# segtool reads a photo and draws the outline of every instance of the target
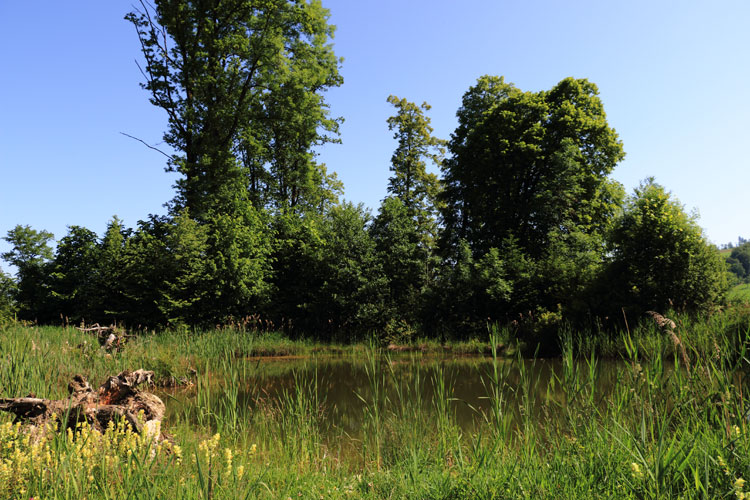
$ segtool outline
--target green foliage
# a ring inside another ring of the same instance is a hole
[[[605,238],[619,210],[623,194],[622,186],[606,177],[624,156],[622,145],[613,129],[607,123],[597,87],[586,80],[567,78],[548,91],[524,92],[500,78],[484,76],[465,94],[458,115],[459,124],[448,145],[451,156],[442,163],[445,187],[442,197],[444,201],[442,251],[447,258],[463,262],[461,246],[465,240],[475,260],[486,259],[495,248],[502,260],[509,289],[506,301],[493,300],[494,308],[472,310],[467,296],[467,309],[462,314],[479,318],[509,318],[520,313],[557,311],[560,306],[573,318],[588,315],[591,300],[590,283],[599,273],[605,257]]]
[[[199,303],[206,295],[206,283],[209,277],[207,270],[208,228],[201,225],[189,216],[186,210],[173,219],[167,228],[167,233],[164,240],[167,255],[162,272],[167,276],[160,289],[162,299],[159,306],[162,314],[166,317],[168,326],[175,326],[195,323],[196,318],[200,318]]]
[[[745,283],[750,282],[750,242],[745,242],[734,248],[726,259],[728,269],[740,282]]]
[[[76,324],[85,318],[91,320],[91,315],[99,309],[100,292],[98,288],[97,276],[96,272],[100,258],[96,233],[80,226],[70,226],[68,234],[58,242],[54,259],[50,267],[50,280],[52,304],[53,310]]]
[[[232,317],[237,318],[257,312],[268,301],[270,289],[269,281],[271,269],[269,259],[272,249],[271,237],[268,227],[267,217],[248,204],[235,214],[213,214],[207,228],[208,259],[206,271],[208,291],[207,300],[202,310],[202,317],[210,321],[225,321]]]
[[[15,299],[17,291],[17,286],[15,280],[9,275],[4,272],[0,268],[0,324],[10,321],[14,317],[15,307]]]
[[[678,200],[651,179],[646,179],[627,201],[624,213],[614,229],[611,240],[613,254],[611,267],[605,281],[613,290],[612,307],[629,306],[641,311],[649,309],[662,311],[672,306],[690,311],[706,309],[721,302],[727,290],[727,277],[724,264],[716,248],[707,242],[694,216],[686,214]]]
[[[501,248],[503,240],[513,237],[524,252],[536,257],[542,253],[554,232],[566,232],[572,227],[589,234],[605,231],[617,211],[622,189],[606,177],[624,156],[622,145],[613,129],[608,126],[596,86],[584,79],[567,78],[548,91],[524,92],[500,78],[484,76],[464,95],[461,108],[457,112],[459,124],[448,145],[452,156],[443,162],[445,207],[443,218],[446,226],[445,244],[454,247],[459,239],[465,239],[474,251],[486,252],[491,247]]]
[[[332,209],[325,217],[321,229],[321,237],[323,244],[317,263],[317,267],[322,283],[310,307],[318,322],[320,334],[352,334],[366,332],[382,325],[384,321],[380,314],[382,307],[387,281],[377,261],[375,243],[366,230],[370,216],[361,205],[345,203]]]
[[[425,235],[421,233],[410,212],[400,198],[388,197],[383,200],[379,213],[370,228],[370,233],[375,243],[378,261],[387,281],[387,296],[384,314],[393,321],[403,321],[414,326],[419,323],[423,296],[427,288],[431,284],[430,273],[435,264],[429,248],[424,245]]]
[[[119,261],[123,263],[119,281],[125,301],[120,319],[132,326],[147,326],[152,328],[166,323],[166,318],[163,314],[164,307],[159,307],[164,297],[160,291],[167,278],[164,272],[167,268],[168,257],[165,246],[167,219],[151,216],[147,221],[138,221],[138,227],[126,241]]]
[[[438,230],[437,219],[437,198],[439,191],[438,177],[426,171],[426,159],[438,165],[442,158],[444,141],[433,137],[429,118],[423,113],[431,108],[426,102],[419,106],[404,99],[391,95],[387,100],[397,109],[397,114],[388,118],[388,125],[398,143],[391,160],[391,174],[388,187],[389,196],[384,199],[379,212],[370,229],[370,233],[376,244],[378,260],[388,282],[388,291],[384,306],[383,314],[387,320],[385,337],[407,337],[411,335],[388,333],[392,331],[409,332],[419,325],[425,308],[424,297],[431,284],[437,261],[434,250]]]
[[[417,105],[394,95],[387,98],[396,111],[386,122],[397,144],[391,160],[388,194],[374,220],[361,206],[338,202],[344,186],[316,160],[315,147],[338,140],[340,119],[331,117],[324,91],[342,84],[328,12],[318,0],[220,1],[157,0],[140,2],[126,18],[135,27],[145,62],[143,72],[151,103],[165,111],[169,121],[163,140],[172,150],[166,169],[180,174],[167,216],[152,215],[130,231],[115,216],[101,239],[85,228],[72,226],[53,254],[47,243],[53,235],[17,225],[5,238],[14,248],[1,256],[18,270],[16,282],[0,274],[0,319],[17,312],[22,319],[124,322],[131,327],[184,329],[196,325],[247,324],[249,316],[292,332],[326,339],[354,337],[373,332],[393,340],[409,340],[420,334],[470,337],[485,330],[488,321],[514,324],[523,341],[555,343],[556,330],[566,321],[589,322],[592,313],[608,314],[622,306],[663,310],[669,304],[689,310],[704,309],[724,299],[726,274],[693,220],[655,184],[643,185],[622,212],[623,186],[607,177],[624,156],[622,144],[607,121],[597,87],[586,79],[566,78],[549,90],[526,93],[499,77],[483,76],[464,94],[456,128],[448,143],[433,136],[428,104]],[[750,245],[740,245],[726,260],[739,281],[750,280]],[[442,168],[443,180],[428,171],[429,162]],[[446,143],[451,157],[442,160]]]
[[[426,160],[430,160],[437,165],[441,164],[445,141],[432,137],[433,129],[430,124],[430,119],[423,114],[431,108],[426,102],[420,106],[392,95],[387,100],[397,109],[397,114],[387,119],[389,130],[394,131],[394,139],[398,139],[398,145],[391,159],[391,170],[393,174],[389,180],[388,191],[391,195],[400,199],[411,217],[415,219],[421,231],[435,237],[435,228],[436,202],[439,190],[439,183],[436,176],[426,171]]]
[[[195,220],[185,211],[171,218],[152,217],[147,221],[140,221],[138,229],[127,241],[123,250],[124,271],[122,275],[123,294],[126,299],[124,319],[130,324],[144,324],[150,326],[214,324],[254,313],[268,298],[268,257],[270,242],[263,229],[263,221],[249,204],[244,217],[233,217],[229,215],[214,216],[209,224],[202,224]]]
[[[269,312],[283,328],[314,333],[318,325],[312,305],[325,279],[319,270],[324,242],[321,235],[323,218],[321,214],[307,213],[304,218],[293,212],[279,213],[273,220],[274,226],[273,252],[272,256],[273,268],[272,282],[273,286]]]
[[[431,309],[430,328],[445,335],[461,338],[472,336],[479,331],[485,330],[489,321],[506,321],[510,300],[514,293],[514,284],[510,275],[519,269],[510,270],[507,262],[502,259],[500,251],[496,248],[492,248],[485,254],[475,259],[468,243],[460,240],[456,255],[443,265],[438,276],[432,298],[434,302]]]
[[[7,242],[12,245],[12,249],[6,252],[1,255],[2,259],[18,269],[18,273],[23,273],[27,269],[37,267],[41,267],[49,261],[53,255],[52,249],[47,243],[54,238],[53,234],[46,231],[37,231],[27,226],[16,225],[13,229],[9,230],[7,234],[3,239]]]
[[[2,254],[2,259],[17,268],[17,290],[15,300],[19,315],[22,319],[48,321],[54,312],[49,309],[49,273],[48,266],[53,254],[52,249],[48,243],[54,236],[46,231],[38,231],[26,226],[19,225],[11,229],[3,239],[11,245],[12,249]]]
[[[97,288],[100,295],[99,309],[95,312],[94,316],[100,323],[111,324],[126,317],[128,299],[125,295],[122,284],[125,280],[125,250],[128,240],[131,236],[132,231],[124,227],[122,221],[115,215],[108,224],[105,233],[100,242],[99,259],[97,263]]]
[[[178,152],[170,160],[169,168],[184,175],[177,183],[178,193],[174,208],[187,207],[197,221],[206,221],[212,212],[230,212],[250,198],[259,207],[267,202],[286,206],[295,204],[305,197],[319,171],[312,160],[311,147],[326,140],[321,131],[336,132],[337,122],[329,118],[322,93],[326,88],[339,85],[338,64],[330,43],[334,28],[327,24],[328,12],[319,2],[295,2],[284,0],[253,2],[238,0],[204,3],[181,0],[157,0],[153,6],[146,2],[125,17],[136,27],[145,60],[145,87],[151,94],[151,102],[167,112],[170,126],[163,139]]]

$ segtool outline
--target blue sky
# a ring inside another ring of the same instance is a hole
[[[618,131],[628,155],[612,175],[630,191],[645,177],[654,176],[689,208],[699,210],[708,239],[720,244],[750,235],[747,194],[750,183],[750,160],[747,153],[750,109],[750,1],[619,2],[589,1],[385,0],[324,0],[336,27],[335,50],[343,59],[344,85],[327,93],[333,114],[344,117],[341,145],[326,145],[319,158],[345,182],[345,198],[376,209],[386,190],[390,157],[395,145],[385,119],[393,113],[386,99],[390,94],[433,105],[430,113],[437,136],[447,138],[456,125],[455,114],[464,92],[483,74],[503,75],[523,90],[546,90],[567,76],[586,78],[598,84],[610,125]],[[119,132],[140,137],[150,143],[160,143],[166,120],[163,113],[149,104],[135,60],[141,58],[135,31],[123,18],[133,3],[119,0],[71,2],[0,2],[0,236],[19,223],[65,236],[67,225],[83,225],[101,234],[111,216],[117,214],[131,227],[151,213],[164,213],[163,203],[173,196],[174,175],[163,172],[164,157]]]

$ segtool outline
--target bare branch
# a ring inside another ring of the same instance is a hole
[[[128,134],[123,132],[119,132],[123,135],[130,138],[140,142],[149,148],[156,151],[160,153],[169,159],[173,159],[174,157],[155,147],[147,143],[141,139]]]

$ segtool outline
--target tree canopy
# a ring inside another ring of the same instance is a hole
[[[249,193],[258,197],[261,182],[272,180],[267,188],[277,203],[295,203],[299,193],[294,190],[308,188],[315,169],[310,156],[310,147],[326,139],[320,130],[336,131],[336,121],[330,119],[321,92],[342,82],[330,42],[334,28],[327,23],[328,13],[318,2],[280,0],[262,1],[230,0],[202,2],[183,0],[155,0],[153,7],[145,1],[126,17],[136,28],[145,60],[143,86],[151,93],[151,102],[167,112],[169,126],[163,140],[177,152],[170,159],[168,168],[184,175],[177,183],[176,209],[188,207],[193,217],[203,220],[210,211],[226,212],[247,199]],[[258,172],[267,164],[271,164],[271,172]]]
[[[661,310],[671,307],[694,311],[720,303],[724,298],[728,286],[725,265],[716,248],[706,240],[695,216],[687,214],[681,203],[651,178],[643,182],[626,201],[624,214],[618,221],[611,238],[613,257],[607,281],[616,298],[612,301],[617,307],[628,306],[641,311],[648,309]]]
[[[502,247],[503,241],[512,236],[524,251],[536,256],[541,254],[550,240],[550,232],[569,232],[573,226],[590,233],[604,230],[614,217],[621,195],[620,186],[606,177],[624,156],[622,144],[613,129],[608,125],[597,87],[586,79],[565,78],[549,91],[524,92],[500,77],[484,76],[464,95],[461,108],[457,112],[458,126],[447,146],[451,155],[443,164],[445,241],[448,246],[455,247],[460,239],[465,239],[475,251],[485,252],[494,247]]]

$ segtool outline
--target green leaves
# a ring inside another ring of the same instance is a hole
[[[704,309],[720,302],[726,292],[727,282],[725,267],[715,247],[706,241],[694,217],[685,213],[682,205],[651,178],[642,183],[627,201],[624,213],[614,229],[611,241],[614,254],[610,271],[615,277],[616,288],[626,292],[622,298],[626,303],[641,309],[664,310],[671,306],[685,308],[689,310]]]
[[[46,306],[49,302],[48,279],[48,266],[53,254],[48,242],[53,239],[53,235],[46,231],[38,231],[26,226],[16,225],[3,239],[12,246],[11,250],[4,252],[1,256],[3,260],[16,267],[18,282],[15,292],[15,299],[21,319],[46,319],[50,313]]]
[[[539,256],[547,243],[551,231],[568,231],[572,226],[587,232],[601,231],[611,219],[619,201],[605,178],[625,155],[615,132],[608,126],[596,86],[585,80],[565,79],[548,92],[523,92],[501,78],[484,76],[464,96],[462,105],[457,114],[460,123],[448,146],[452,156],[443,163],[445,190],[443,196],[446,206],[443,215],[446,225],[445,244],[454,245],[457,240],[464,237],[475,251],[486,251],[492,247],[500,247],[503,240],[511,236],[517,239],[521,247],[531,255]]]
[[[136,27],[145,61],[143,86],[151,93],[151,102],[166,111],[170,125],[163,139],[176,151],[167,167],[184,175],[177,183],[178,195],[173,208],[176,213],[186,206],[198,221],[206,221],[210,212],[230,212],[250,199],[259,208],[265,206],[294,206],[313,189],[316,170],[311,147],[331,139],[325,133],[337,134],[338,120],[329,118],[322,92],[329,87],[341,85],[337,60],[330,43],[334,28],[327,24],[328,12],[319,2],[295,2],[284,0],[255,1],[233,0],[206,3],[181,0],[159,0],[152,6],[146,2],[125,17]]]

